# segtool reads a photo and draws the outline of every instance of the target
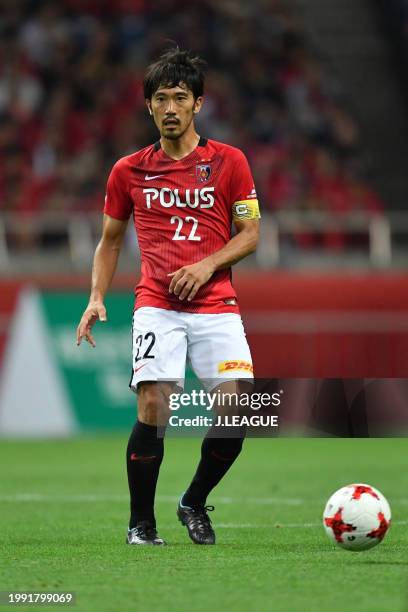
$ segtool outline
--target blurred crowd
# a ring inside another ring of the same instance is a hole
[[[380,0],[384,13],[386,21],[391,30],[393,38],[394,45],[396,45],[396,49],[401,55],[404,61],[408,62],[408,0]],[[404,72],[404,77],[406,77],[405,70]]]
[[[192,49],[208,61],[206,100],[198,121],[199,133],[241,147],[250,159],[263,209],[326,210],[342,213],[353,210],[379,211],[383,204],[364,178],[359,128],[348,109],[337,81],[304,37],[301,26],[283,0],[199,0],[62,0],[56,1],[26,0],[2,0],[0,12],[0,210],[34,214],[39,210],[56,211],[86,211],[102,209],[106,179],[110,168],[117,159],[157,140],[156,130],[146,112],[141,83],[145,66],[173,43]],[[333,233],[327,242],[340,248],[344,241]],[[314,237],[305,235],[302,239],[306,245]]]

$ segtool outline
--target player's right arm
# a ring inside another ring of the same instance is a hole
[[[102,237],[95,251],[92,272],[92,281],[91,292],[89,302],[83,314],[77,329],[77,345],[79,346],[83,338],[95,348],[95,343],[92,333],[92,327],[97,320],[103,321],[107,321],[106,310],[104,303],[104,298],[109,288],[116,269],[121,248],[128,221],[115,219],[106,214],[104,216]]]

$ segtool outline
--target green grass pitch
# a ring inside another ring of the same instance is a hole
[[[408,607],[408,439],[252,439],[246,441],[242,455],[208,501],[217,507],[212,516],[217,536],[217,546],[203,547],[193,545],[175,517],[176,499],[186,486],[196,465],[200,443],[198,439],[168,439],[158,489],[157,516],[160,534],[169,542],[167,547],[129,547],[124,544],[128,515],[127,485],[124,467],[125,435],[40,442],[2,441],[0,445],[1,485],[0,493],[1,521],[0,590],[75,591],[77,599],[74,609],[88,611],[205,611],[214,610],[294,612],[299,611],[406,611]],[[390,501],[394,525],[383,543],[371,551],[356,553],[338,550],[330,543],[321,526],[322,510],[329,495],[340,486],[356,481],[367,482],[380,489]]]

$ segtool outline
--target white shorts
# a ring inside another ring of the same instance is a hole
[[[193,370],[207,391],[227,380],[253,379],[253,371],[252,360],[241,318],[237,313],[206,314],[179,312],[153,307],[142,307],[134,312],[132,332],[133,341],[132,378],[129,386],[136,392],[138,383],[145,381],[174,381],[182,388],[184,384],[186,362],[190,363]]]

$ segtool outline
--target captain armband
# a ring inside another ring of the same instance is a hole
[[[232,207],[232,216],[233,220],[244,220],[259,219],[260,217],[259,204],[257,199],[249,199],[235,202]]]

